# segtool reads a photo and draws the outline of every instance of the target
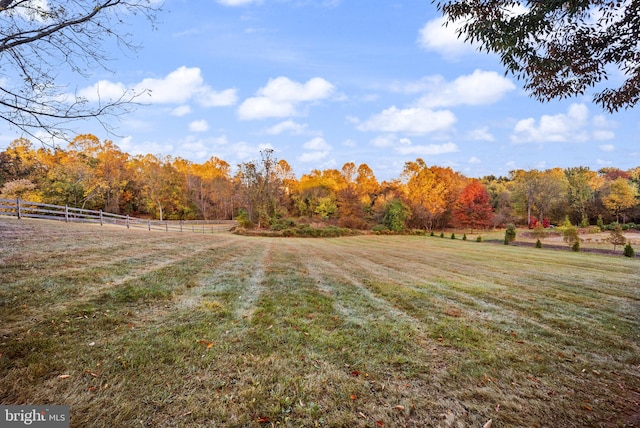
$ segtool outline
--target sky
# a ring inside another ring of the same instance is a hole
[[[421,158],[429,165],[447,166],[469,177],[508,175],[510,170],[586,166],[594,170],[607,166],[629,169],[640,165],[640,107],[610,114],[591,102],[591,95],[546,103],[537,101],[524,92],[522,83],[506,73],[497,56],[481,52],[457,39],[452,27],[443,28],[440,14],[429,0],[378,1],[362,0],[205,0],[201,1],[165,0],[155,29],[142,20],[133,20],[128,29],[142,46],[135,54],[112,49],[111,71],[97,70],[87,78],[69,73],[62,83],[91,99],[99,87],[101,95],[125,89],[151,90],[136,109],[111,124],[116,134],[110,135],[98,125],[88,122],[78,128],[78,133],[92,133],[102,140],[110,139],[126,153],[181,157],[200,164],[215,155],[234,167],[239,163],[260,159],[260,150],[271,148],[276,158],[287,160],[298,178],[314,169],[341,168],[346,162],[367,163],[380,181],[399,178],[406,162]],[[0,147],[20,135],[0,126]],[[613,73],[612,84],[621,77]]]

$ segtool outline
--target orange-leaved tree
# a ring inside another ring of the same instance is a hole
[[[458,196],[453,209],[453,213],[454,221],[459,225],[466,228],[477,229],[485,229],[491,225],[493,217],[493,210],[490,199],[490,195],[480,181],[473,179],[461,191]]]

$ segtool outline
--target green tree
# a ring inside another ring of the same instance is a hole
[[[617,224],[616,224],[612,230],[611,228],[610,235],[608,239],[608,240],[614,247],[614,251],[615,251],[618,245],[623,245],[627,242],[626,239],[623,234],[621,225]]]
[[[533,214],[536,214],[540,220],[547,217],[566,201],[567,181],[562,170],[557,168],[543,171],[533,170],[528,171],[520,170],[510,172],[512,179],[513,197],[520,209],[526,216],[527,224],[531,224]]]
[[[506,229],[505,233],[504,244],[508,245],[514,242],[516,238],[516,228],[514,224],[509,224]]]
[[[525,82],[524,87],[537,99],[543,101],[580,95],[620,70],[623,77],[618,87],[607,87],[594,95],[594,102],[611,111],[634,106],[640,98],[640,70],[637,66],[637,60],[640,55],[640,46],[637,42],[640,26],[638,18],[638,5],[634,2],[610,0],[556,1],[522,1],[504,0],[488,1],[466,0],[435,1],[438,8],[445,17],[447,24],[457,26],[458,36],[478,45],[481,49],[498,54],[507,71]]]
[[[597,173],[586,167],[565,168],[565,174],[568,184],[568,202],[570,207],[578,216],[581,222],[586,221],[588,227],[588,209],[594,198],[595,192],[595,184],[597,177]]]
[[[407,220],[411,214],[410,208],[400,199],[395,199],[386,203],[384,207],[384,211],[383,224],[390,230],[398,232],[405,229]]]
[[[579,251],[579,244],[580,240],[578,230],[571,222],[568,216],[566,216],[564,221],[559,228],[561,230],[563,237],[563,241],[569,245],[574,251]]]

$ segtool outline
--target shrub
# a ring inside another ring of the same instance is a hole
[[[579,251],[579,241],[578,230],[570,221],[568,216],[566,216],[564,222],[559,228],[562,233],[564,242],[565,242],[571,247],[573,251]],[[573,248],[578,244],[577,250]]]
[[[254,225],[249,216],[248,212],[244,209],[240,209],[235,219],[238,223],[239,227],[247,229],[253,229]]]
[[[482,242],[482,236],[480,235],[478,235],[476,239],[477,242]]]
[[[456,233],[452,233],[451,235],[451,239],[456,239],[455,234]]]
[[[620,225],[616,223],[614,228],[612,229],[611,230],[610,235],[608,239],[609,242],[614,245],[614,250],[615,252],[617,246],[619,245],[623,245],[627,242],[626,239],[622,233],[622,228]]]
[[[508,245],[515,241],[516,237],[516,228],[514,224],[509,224],[505,232],[505,237],[504,241],[505,245]]]
[[[444,238],[444,233],[442,232],[441,231],[440,238]]]
[[[623,255],[627,257],[634,257],[635,255],[634,249],[632,247],[630,242],[627,242],[627,243],[624,248]]]
[[[466,232],[464,235],[463,233],[463,237],[462,240],[466,241],[467,239]]]
[[[292,219],[288,218],[275,218],[275,217],[270,220],[270,229],[276,231],[283,230],[297,226],[296,222]]]
[[[372,231],[378,234],[389,231],[389,228],[386,226],[382,224],[378,224],[372,228]]]
[[[537,248],[542,248],[542,244],[540,240],[541,239],[537,239],[535,246]]]
[[[533,228],[532,235],[535,237],[539,239],[543,239],[547,237],[548,233],[540,222]]]
[[[577,241],[575,241],[571,247],[571,250],[575,252],[579,252],[580,250],[580,244],[579,240]]]
[[[583,228],[588,228],[589,226],[589,222],[587,217],[585,216],[583,216],[581,220],[580,227]]]
[[[435,234],[433,230],[430,232],[430,236],[433,237],[435,236]]]
[[[602,215],[599,215],[597,221],[596,225],[602,230],[604,229],[604,224],[603,220]]]

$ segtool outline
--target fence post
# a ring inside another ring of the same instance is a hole
[[[151,221],[152,220],[148,219],[148,229],[150,232],[151,228]]]
[[[165,231],[168,232],[168,221],[166,221],[165,224]]]
[[[128,230],[130,227],[130,221],[129,216],[127,213],[126,220],[126,226]]]
[[[20,219],[22,218],[21,214],[21,210],[20,199],[18,198],[16,199],[17,207],[17,213],[18,219]]]
[[[68,205],[65,205],[65,222],[69,223],[69,214]]]
[[[101,208],[99,211],[100,223],[100,225],[103,226],[103,212]]]
[[[183,220],[180,220],[180,232],[184,231],[183,230],[182,228],[183,224]]]

